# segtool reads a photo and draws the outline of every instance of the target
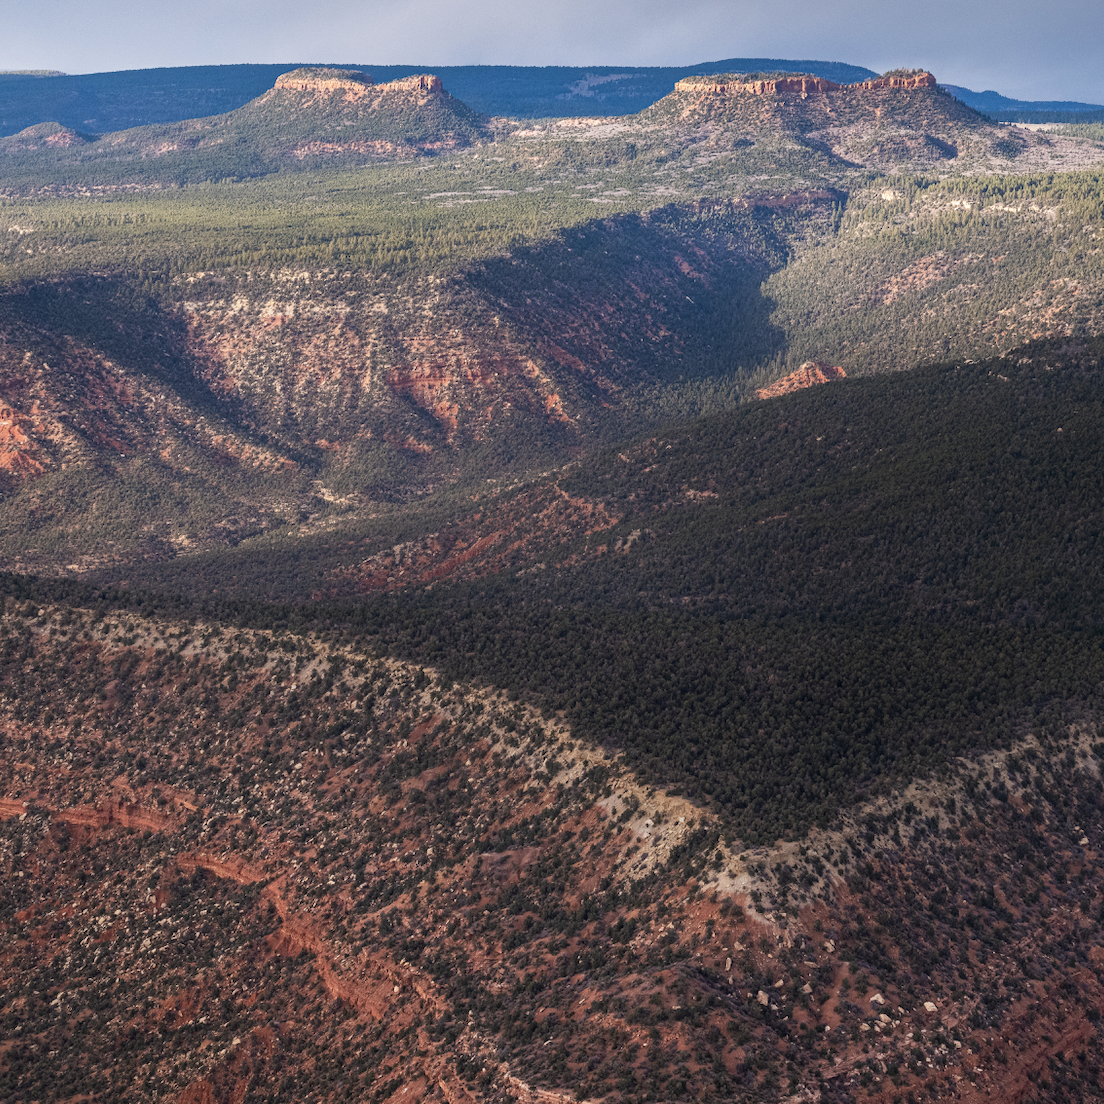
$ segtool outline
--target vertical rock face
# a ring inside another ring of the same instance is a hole
[[[840,92],[851,93],[874,92],[892,89],[904,90],[937,88],[937,81],[929,71],[918,71],[907,73],[893,74],[850,85],[841,85],[826,79],[801,74],[755,79],[743,79],[739,73],[726,77],[689,77],[678,81],[675,86],[675,92],[721,95],[749,94],[767,96],[789,93],[802,94]]]
[[[915,89],[922,88],[935,89],[937,85],[936,78],[928,71],[918,71],[913,73],[891,74],[849,86],[853,88],[870,91],[885,89]]]
[[[356,70],[316,69],[303,68],[281,75],[274,84],[274,90],[281,91],[318,92],[325,93],[342,92],[362,95],[374,85],[369,75]]]
[[[328,95],[339,93],[346,99],[357,99],[369,95],[404,93],[440,93],[444,90],[440,78],[432,74],[414,75],[377,85],[368,74],[354,70],[320,69],[303,68],[279,76],[273,87],[273,92],[301,92]]]
[[[443,91],[443,84],[438,76],[430,74],[422,74],[399,79],[379,86],[380,91],[409,92],[422,92],[439,93]]]
[[[758,389],[755,396],[759,399],[769,399],[810,387],[846,378],[846,371],[841,367],[808,360],[793,372],[765,388]]]
[[[801,75],[797,76],[750,80],[742,80],[737,76],[730,80],[713,78],[691,77],[678,81],[675,86],[675,92],[703,93],[716,95],[737,94],[772,95],[788,92],[806,93],[817,92],[821,93],[840,90],[843,86],[822,78]]]
[[[861,83],[842,85],[817,77],[800,74],[758,75],[732,74],[686,78],[677,82],[673,94],[647,110],[662,117],[674,109],[681,123],[696,122],[740,128],[751,140],[773,130],[801,134],[816,134],[843,126],[858,129],[883,128],[890,124],[947,133],[974,126],[981,120],[977,113],[940,92],[935,77],[927,71],[893,73]],[[822,134],[833,147],[832,136]]]

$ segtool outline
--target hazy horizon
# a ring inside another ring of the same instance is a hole
[[[935,0],[920,12],[912,4],[846,0],[829,8],[808,0],[785,0],[780,4],[691,0],[677,11],[654,0],[591,2],[558,0],[539,9],[519,8],[492,0],[430,1],[416,7],[398,0],[320,0],[308,10],[287,0],[202,0],[170,9],[145,0],[49,0],[33,8],[9,5],[0,70],[59,70],[72,74],[213,64],[277,64],[288,58],[364,57],[379,65],[414,64],[428,68],[456,65],[686,66],[729,57],[769,57],[839,61],[880,71],[898,67],[929,68],[941,82],[1026,100],[1104,101],[1104,6],[1084,0],[1057,0],[1042,17],[1024,2],[964,4]]]

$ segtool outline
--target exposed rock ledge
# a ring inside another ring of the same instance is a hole
[[[843,368],[813,361],[806,361],[798,369],[767,387],[756,390],[756,397],[761,400],[777,397],[795,391],[845,378],[847,374]]]
[[[441,92],[443,86],[439,77],[431,74],[413,75],[375,86],[370,75],[354,70],[300,69],[278,76],[274,89],[318,93],[351,93],[355,96],[361,96],[370,91],[376,93],[399,92]]]
[[[371,76],[356,70],[316,69],[302,68],[281,75],[275,80],[274,88],[278,90],[286,90],[316,92],[336,92],[340,91],[361,93],[373,84]]]
[[[377,87],[381,90],[401,92],[441,92],[443,88],[440,78],[431,74],[421,74],[398,79]]]
[[[931,73],[925,71],[909,74],[889,75],[850,85],[841,85],[826,79],[807,75],[800,75],[754,80],[740,80],[738,76],[731,79],[708,77],[690,77],[677,81],[675,91],[722,95],[740,94],[771,95],[783,93],[796,93],[804,95],[844,90],[871,91],[895,89],[937,88],[937,81]]]
[[[913,73],[889,75],[847,86],[854,89],[873,90],[892,88],[897,89],[937,88],[936,78],[930,72],[922,71]]]

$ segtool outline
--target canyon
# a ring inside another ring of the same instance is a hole
[[[1092,136],[997,127],[915,69],[843,84],[814,71],[681,74],[665,96],[632,115],[519,118],[476,113],[430,72],[377,81],[361,70],[304,68],[229,113],[96,135],[45,122],[0,140],[0,1091],[3,1100],[494,1102],[812,1101],[1062,1101],[1101,1095],[1104,890],[1100,809],[1104,605],[1101,360],[1104,356],[1104,150]],[[622,73],[587,80],[595,105]]]

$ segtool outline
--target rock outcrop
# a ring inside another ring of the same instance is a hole
[[[400,92],[420,92],[439,93],[443,91],[443,86],[440,78],[432,74],[421,74],[398,79],[379,86],[381,90]]]
[[[888,89],[934,89],[938,87],[936,79],[929,71],[915,71],[908,73],[895,73],[852,85],[848,87],[869,91]]]
[[[845,87],[825,79],[806,75],[746,80],[741,80],[738,74],[730,78],[690,77],[677,81],[674,91],[723,95],[739,94],[772,95],[789,92],[802,93],[835,91]]]
[[[15,153],[41,150],[60,149],[86,145],[89,140],[77,132],[56,122],[45,122],[27,128],[12,136],[0,139],[0,152]]]
[[[750,94],[763,96],[796,93],[803,95],[844,91],[870,92],[894,89],[903,90],[937,88],[937,81],[929,71],[918,71],[904,74],[891,74],[850,85],[842,85],[823,78],[802,74],[790,74],[750,79],[740,74],[718,77],[689,77],[676,82],[675,92],[722,95]]]
[[[756,397],[761,400],[773,398],[796,391],[846,378],[846,371],[841,367],[813,361],[806,361],[798,369],[772,384],[756,391]]]
[[[22,478],[42,474],[50,464],[50,458],[44,453],[38,438],[42,435],[43,427],[33,418],[29,418],[18,411],[5,401],[0,400],[0,469]]]
[[[302,92],[327,95],[340,94],[347,100],[355,100],[371,95],[377,96],[400,93],[440,93],[444,90],[440,78],[432,74],[414,75],[376,85],[369,75],[356,70],[318,69],[303,68],[279,76],[273,87],[273,92]]]

